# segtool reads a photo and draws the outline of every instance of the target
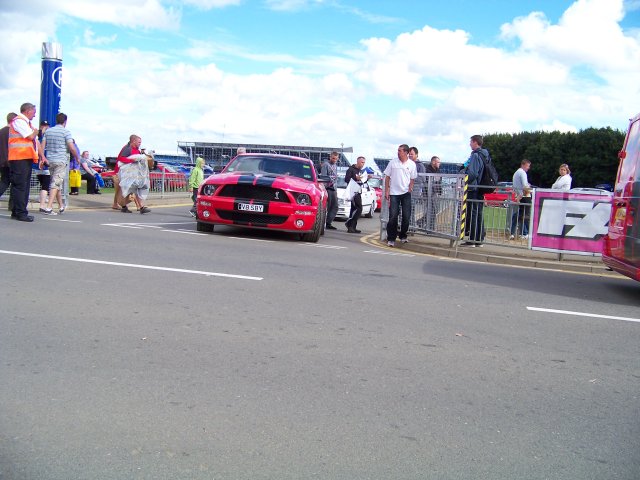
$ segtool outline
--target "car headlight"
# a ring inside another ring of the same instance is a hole
[[[300,205],[306,206],[308,205],[312,205],[311,197],[307,194],[303,193],[297,195],[296,200],[297,204]]]
[[[217,188],[217,186],[212,184],[207,184],[203,186],[201,190],[201,194],[207,196],[213,196]]]

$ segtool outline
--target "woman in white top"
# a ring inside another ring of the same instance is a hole
[[[560,175],[552,186],[552,189],[569,190],[571,189],[572,178],[570,174],[570,170],[568,164],[562,164],[559,168],[559,173]]]

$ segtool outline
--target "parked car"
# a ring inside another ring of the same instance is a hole
[[[362,216],[371,218],[378,205],[376,192],[374,187],[371,187],[368,182],[363,183],[361,195],[363,208],[362,212]],[[351,201],[347,199],[346,194],[347,183],[345,182],[344,178],[339,176],[336,185],[336,191],[338,199],[338,211],[335,217],[344,218],[348,218],[350,213]]]
[[[376,194],[376,202],[375,211],[381,211],[383,193],[382,189],[383,183],[383,178],[379,176],[372,175],[368,177],[367,183],[370,185],[368,186],[373,188]]]
[[[164,191],[179,191],[188,189],[188,181],[183,174],[172,167],[161,163],[156,163],[149,173],[150,185],[151,190],[162,191],[164,182]],[[101,173],[106,188],[113,187],[113,176],[115,175],[114,170],[111,170]]]
[[[512,182],[498,182],[496,190],[492,193],[487,193],[484,197],[484,201],[486,206],[500,207],[506,207],[510,201],[513,202],[516,200],[515,194],[513,190],[513,186]]]
[[[215,225],[231,225],[254,229],[269,229],[300,234],[301,241],[317,242],[324,231],[326,215],[327,194],[323,183],[330,181],[329,177],[317,175],[312,160],[286,155],[250,153],[238,155],[230,161],[221,173],[211,176],[204,181],[199,190],[196,207],[197,231],[212,232]]]

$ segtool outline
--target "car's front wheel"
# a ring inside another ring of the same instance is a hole
[[[197,231],[202,232],[213,232],[214,230],[214,225],[212,224],[198,221],[197,224]]]
[[[318,211],[315,219],[314,226],[312,231],[308,233],[301,234],[301,240],[307,242],[317,243],[321,235],[322,229],[323,216],[321,211]]]

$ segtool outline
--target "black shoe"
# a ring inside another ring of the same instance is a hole
[[[348,228],[348,233],[354,233],[358,234],[362,232],[361,231],[354,228]]]
[[[123,206],[121,209],[121,212],[124,213],[132,213],[131,210],[129,210],[127,206]]]
[[[94,194],[99,194],[97,195],[103,194],[99,191],[95,191],[97,192],[94,192]]]
[[[16,215],[15,219],[18,221],[27,222],[32,222],[34,221],[34,217],[30,215],[26,215],[18,217]]]
[[[144,206],[139,210],[141,214],[145,214],[151,212],[151,211],[148,207]]]
[[[327,224],[326,227],[326,229],[331,230],[337,230],[337,228],[330,224]]]

